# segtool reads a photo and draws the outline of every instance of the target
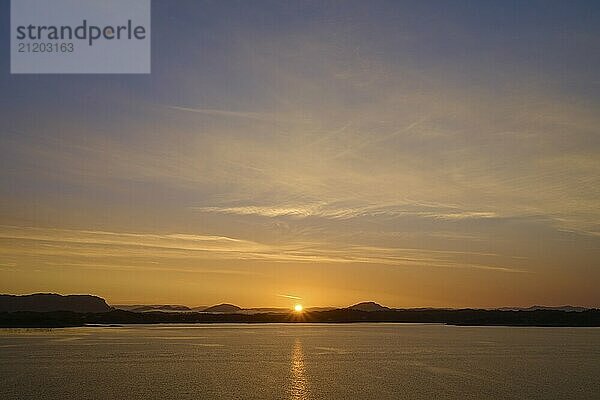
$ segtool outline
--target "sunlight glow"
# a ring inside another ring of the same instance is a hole
[[[303,306],[300,304],[296,304],[294,307],[294,311],[299,313],[303,311]]]

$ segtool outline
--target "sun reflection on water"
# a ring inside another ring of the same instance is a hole
[[[291,366],[291,388],[290,399],[295,400],[305,400],[309,398],[307,379],[305,373],[304,357],[301,339],[296,338],[292,349]]]

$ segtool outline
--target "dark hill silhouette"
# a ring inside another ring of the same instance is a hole
[[[259,313],[289,313],[291,310],[291,308],[279,307],[256,307],[252,308],[248,308],[242,309],[243,312],[248,314]],[[333,307],[309,307],[304,309],[305,312],[322,311],[327,311],[332,310],[337,308]]]
[[[392,310],[388,307],[386,307],[379,304],[375,302],[369,301],[367,302],[362,302],[348,307],[345,309],[351,310],[364,311],[368,312],[379,311],[385,311]]]
[[[238,307],[238,306],[226,303],[225,303],[217,305],[213,306],[212,306],[202,310],[202,312],[209,313],[238,313],[242,311],[242,308]]]
[[[429,323],[438,323],[454,325],[481,326],[489,325],[514,326],[546,326],[575,327],[579,326],[600,327],[600,310],[594,309],[578,312],[572,312],[556,310],[508,311],[473,309],[439,310],[418,311],[412,310],[394,310],[371,312],[346,309],[325,311],[306,312],[303,318],[292,318],[294,312],[278,313],[265,313],[177,312],[135,312],[120,310],[115,310],[103,313],[78,313],[65,311],[45,312],[0,312],[0,327],[62,327],[90,325],[151,324],[162,323],[324,323],[358,323],[362,322]]]
[[[35,312],[69,311],[83,313],[101,313],[110,311],[112,308],[107,304],[105,300],[97,296],[89,295],[68,295],[64,296],[59,294],[39,293],[38,294],[22,295],[0,295],[0,312],[30,311]]]
[[[141,312],[152,311],[171,311],[188,312],[193,310],[189,307],[184,305],[170,305],[166,304],[148,305],[136,304],[138,305],[113,305],[114,308],[129,311]]]
[[[535,306],[521,310],[451,309],[392,309],[373,302],[362,302],[346,308],[319,311],[305,310],[301,318],[290,309],[264,308],[246,309],[230,304],[221,304],[206,308],[203,312],[192,311],[186,306],[158,306],[176,309],[167,312],[163,310],[129,311],[111,308],[101,297],[89,295],[32,294],[23,296],[7,295],[0,295],[0,327],[60,327],[92,325],[175,323],[291,323],[295,322],[328,323],[384,322],[407,323],[439,323],[457,325],[483,326],[488,325],[519,326],[560,326],[565,327],[588,326],[600,327],[600,310],[573,306],[553,307]],[[145,309],[152,306],[140,306]]]
[[[126,305],[120,304],[115,304],[111,307],[120,310],[138,312],[162,311],[167,312],[214,312],[225,313],[238,312],[247,314],[264,313],[286,313],[290,311],[291,307],[262,307],[240,308],[234,305],[228,304],[222,304],[214,306],[201,306],[191,307],[183,305],[153,304],[130,304]],[[335,309],[337,307],[309,307],[304,309],[306,312],[315,311],[327,311]]]
[[[507,311],[526,311],[547,310],[556,311],[579,312],[589,310],[585,307],[573,306],[569,305],[559,306],[545,306],[535,305],[530,307],[506,307],[498,308],[498,310]]]

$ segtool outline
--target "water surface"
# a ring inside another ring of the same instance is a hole
[[[439,325],[384,324],[265,324],[255,325],[231,324],[227,325],[144,325],[117,327],[90,327],[44,330],[0,329],[0,399],[345,399],[600,399],[600,329],[581,328],[458,327]]]

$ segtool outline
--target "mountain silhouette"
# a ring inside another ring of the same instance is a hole
[[[112,309],[105,300],[97,296],[89,295],[64,295],[45,293],[37,293],[39,294],[21,295],[0,295],[0,312],[30,311],[35,312],[69,311],[83,313],[99,313],[111,311]]]
[[[193,311],[190,307],[183,305],[156,304],[147,305],[139,304],[134,305],[113,305],[114,308],[129,311],[141,312],[154,311],[173,311],[186,312]]]
[[[202,310],[202,312],[209,313],[237,313],[243,310],[242,309],[242,308],[235,305],[230,304],[226,303],[222,303],[224,304],[215,305]]]
[[[247,314],[262,313],[286,313],[291,311],[291,307],[259,307],[243,308],[233,305],[225,303],[209,307],[210,306],[201,306],[191,307],[183,305],[155,304],[115,304],[111,305],[114,309],[136,312],[150,312],[154,311],[171,312],[204,312],[227,313],[243,313]],[[327,311],[336,309],[336,307],[308,307],[303,310],[307,312],[318,311]]]
[[[547,306],[535,305],[528,307],[504,307],[498,308],[498,310],[507,311],[528,311],[545,310],[549,310],[553,311],[557,310],[559,311],[574,312],[579,312],[589,310],[585,307],[567,305],[561,306]]]
[[[524,310],[448,309],[423,308],[419,309],[392,309],[371,301],[359,303],[346,308],[329,309],[325,307],[320,311],[307,311],[304,318],[290,318],[291,309],[283,308],[255,308],[243,309],[237,306],[225,303],[209,307],[202,311],[191,311],[188,306],[168,305],[140,305],[136,311],[111,308],[101,297],[89,295],[32,294],[20,296],[14,295],[0,295],[0,327],[62,327],[92,325],[148,324],[163,323],[281,323],[300,322],[323,323],[378,322],[414,323],[441,323],[455,325],[480,326],[492,325],[503,326],[600,326],[600,310],[571,306],[554,307],[534,306]]]
[[[348,307],[346,308],[350,310],[365,311],[369,312],[376,311],[385,311],[392,310],[388,307],[386,307],[379,304],[375,302],[369,301],[367,302],[362,302]]]

